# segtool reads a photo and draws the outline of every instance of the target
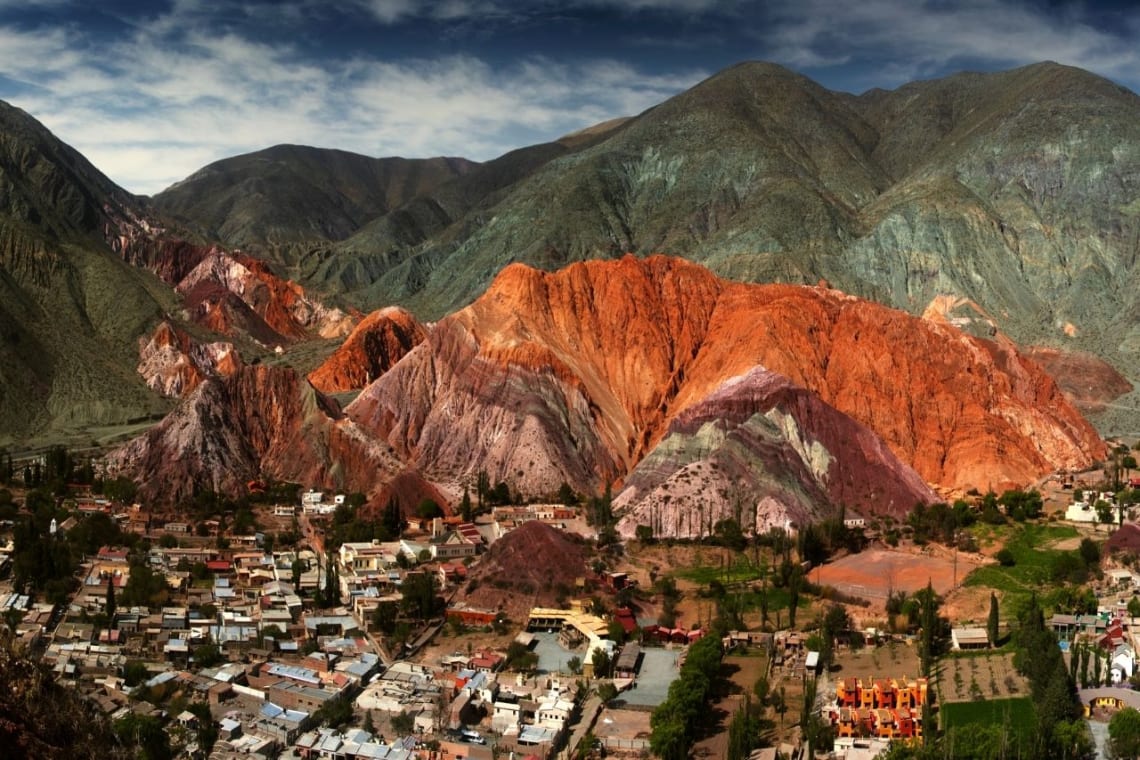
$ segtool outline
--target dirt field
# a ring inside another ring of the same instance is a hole
[[[726,690],[718,694],[710,709],[709,727],[709,735],[694,745],[690,756],[696,758],[724,758],[727,751],[728,731],[733,715],[742,704],[746,693],[751,694],[755,683],[759,677],[765,674],[767,667],[767,656],[757,653],[748,655],[729,655],[723,659],[721,676],[730,679],[730,684]]]
[[[1026,679],[1017,673],[1013,666],[1011,652],[987,656],[953,657],[943,658],[939,663],[938,693],[941,702],[977,701],[981,699],[994,699],[1025,696],[1029,693]]]
[[[944,594],[982,563],[979,558],[959,552],[955,563],[953,556],[937,556],[933,554],[886,549],[869,549],[858,554],[848,556],[811,571],[810,577],[813,582],[834,587],[842,592],[864,598],[875,604],[882,604],[890,592],[902,590],[910,593],[925,587],[929,581],[939,594]]]
[[[852,677],[868,680],[886,678],[915,678],[921,674],[920,665],[916,647],[903,643],[895,642],[876,647],[868,647],[858,650],[840,649],[836,654],[836,666],[829,674],[832,692],[834,692],[834,683],[841,679]]]

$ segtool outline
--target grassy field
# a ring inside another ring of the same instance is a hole
[[[678,578],[682,578],[701,585],[707,585],[715,580],[727,586],[732,584],[760,580],[760,568],[754,564],[746,556],[740,555],[734,558],[734,563],[728,567],[723,566],[699,565],[675,569],[671,574]],[[769,567],[769,580],[774,573]]]
[[[696,565],[674,569],[670,574],[677,578],[686,580],[705,588],[715,581],[724,585],[730,594],[741,594],[740,607],[741,611],[754,611],[760,609],[760,568],[748,557],[742,554],[735,557],[731,566],[714,565]],[[769,564],[767,594],[769,610],[786,609],[790,601],[790,595],[787,588],[773,586],[774,571]],[[811,600],[807,593],[802,593],[796,607],[805,608],[810,606]]]
[[[1057,557],[1067,552],[1045,549],[1050,543],[1079,536],[1078,531],[1072,526],[1029,524],[1010,534],[1005,546],[1014,556],[1014,564],[1008,567],[997,565],[988,566],[977,569],[966,578],[965,585],[984,587],[1015,594],[1028,593],[1050,582],[1052,569]]]
[[[941,705],[941,723],[944,731],[971,725],[986,726],[994,725],[1003,726],[1019,737],[1028,738],[1034,729],[1035,716],[1033,704],[1029,697],[1016,697],[1014,698],[948,703]]]

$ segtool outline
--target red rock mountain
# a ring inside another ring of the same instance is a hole
[[[414,347],[426,338],[426,330],[409,311],[396,307],[389,307],[372,313],[362,320],[336,351],[308,376],[313,386],[325,393],[335,393],[363,388],[386,372]]]
[[[329,338],[349,334],[358,317],[324,305],[306,296],[302,287],[275,275],[264,262],[241,253],[229,251],[214,245],[202,245],[183,239],[152,221],[125,210],[108,218],[103,229],[103,238],[126,262],[154,273],[182,296],[186,313],[191,320],[223,335],[245,334],[267,347],[281,345],[311,335]]]
[[[513,264],[474,304],[442,320],[342,413],[332,403],[292,371],[253,367],[206,381],[159,427],[132,443],[119,459],[129,472],[154,473],[171,499],[196,487],[234,490],[256,475],[390,495],[399,483],[431,485],[454,496],[482,470],[527,495],[553,493],[563,481],[584,492],[598,492],[608,481],[629,486],[614,502],[627,514],[623,533],[646,521],[673,535],[700,534],[719,518],[746,509],[742,523],[806,518],[842,504],[858,512],[901,512],[934,496],[924,482],[959,489],[1025,485],[1053,468],[1081,467],[1105,454],[1102,442],[1047,375],[1007,342],[969,337],[950,325],[933,323],[822,287],[741,284],[721,280],[700,266],[670,257],[578,263],[552,274]],[[700,493],[710,510],[694,503]]]
[[[694,537],[712,534],[718,521],[731,516],[747,532],[763,532],[772,527],[782,527],[788,519],[800,525],[819,516],[822,507],[845,505],[865,516],[886,513],[900,518],[918,503],[931,503],[937,497],[914,470],[899,460],[876,434],[779,374],[757,367],[743,376],[730,379],[708,397],[680,412],[670,423],[666,436],[631,472],[613,505],[622,516],[618,531],[632,537],[639,525],[648,525],[656,535]]]
[[[229,376],[242,366],[242,361],[233,344],[226,342],[200,343],[168,321],[163,321],[151,335],[139,337],[140,361],[137,370],[149,387],[167,397],[177,398],[189,393],[209,376]]]
[[[469,584],[460,596],[462,601],[479,608],[504,611],[511,617],[524,616],[529,608],[536,606],[555,606],[558,598],[573,593],[577,587],[576,582],[589,574],[590,549],[582,539],[535,520],[524,523],[493,544],[485,556],[472,571]]]
[[[113,454],[108,466],[139,479],[141,497],[163,504],[176,503],[205,488],[227,494],[243,494],[250,480],[266,478],[299,482],[308,485],[369,492],[376,482],[390,480],[401,468],[384,447],[361,435],[352,423],[344,419],[335,402],[320,394],[292,369],[246,365],[227,377],[209,377],[158,425]]]
[[[399,455],[438,480],[465,480],[481,468],[527,492],[551,491],[564,480],[586,491],[624,476],[655,447],[680,413],[710,396],[727,381],[760,366],[785,377],[877,434],[895,455],[930,483],[960,489],[1027,483],[1055,467],[1082,467],[1105,453],[1101,440],[1038,366],[1020,356],[1011,344],[971,338],[956,330],[824,288],[730,283],[684,260],[658,257],[579,263],[552,274],[513,264],[504,270],[481,299],[439,323],[425,342],[360,395],[346,411],[360,426],[387,440]]]

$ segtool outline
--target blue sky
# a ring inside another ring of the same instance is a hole
[[[776,61],[838,90],[858,92],[963,70],[997,70],[1048,59],[1086,68],[1140,90],[1140,13],[1127,4],[1035,2],[1012,0],[905,0],[729,2],[725,0],[354,0],[339,3],[316,0],[160,0],[138,2],[50,0],[0,0],[0,98],[31,113],[126,189],[152,194],[216,159],[286,142],[341,148],[375,156],[460,155],[480,161],[617,116],[635,114],[734,63],[750,59]]]

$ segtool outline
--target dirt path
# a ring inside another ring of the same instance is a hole
[[[726,755],[728,743],[728,730],[733,716],[743,703],[745,694],[752,694],[754,684],[767,670],[767,657],[759,653],[745,655],[728,655],[723,661],[720,674],[723,680],[710,708],[705,738],[695,744],[690,756],[694,758],[713,758],[718,760]]]

